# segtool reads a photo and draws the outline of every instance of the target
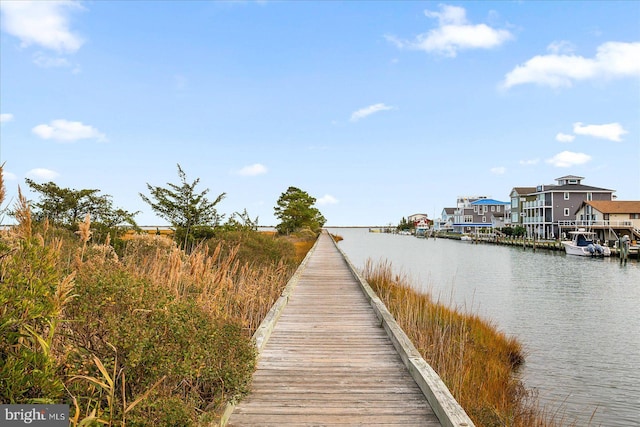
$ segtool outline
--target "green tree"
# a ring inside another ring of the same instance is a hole
[[[33,203],[33,217],[37,222],[47,219],[54,225],[75,231],[79,222],[83,221],[85,216],[90,214],[94,238],[98,242],[104,241],[107,234],[111,234],[112,241],[118,238],[125,232],[125,226],[137,226],[134,219],[138,212],[131,213],[123,209],[114,207],[111,196],[102,194],[96,189],[84,189],[78,190],[60,187],[53,182],[40,184],[26,178],[26,182],[32,191],[39,194],[39,200]]]
[[[257,231],[258,227],[258,217],[252,220],[245,208],[242,213],[238,212],[233,213],[224,225],[223,227],[225,231]]]
[[[411,230],[415,228],[415,225],[407,220],[404,216],[399,223],[395,228],[399,231],[404,231]]]
[[[514,227],[512,235],[518,237],[524,236],[526,235],[526,231],[525,227],[521,226],[522,225],[518,225]]]
[[[147,183],[147,187],[150,193],[150,197],[140,193],[142,200],[151,206],[152,210],[162,218],[168,221],[175,229],[175,239],[186,249],[190,248],[197,241],[211,236],[215,227],[219,225],[224,216],[219,214],[215,207],[227,194],[222,192],[213,202],[206,198],[209,188],[197,193],[195,188],[200,182],[199,177],[189,184],[185,173],[179,164],[177,165],[180,184],[167,183],[167,187],[153,186]]]
[[[32,191],[39,193],[40,201],[33,203],[33,216],[36,221],[41,221],[46,218],[54,225],[69,228],[83,219],[88,212],[96,208],[95,204],[99,202],[98,189],[87,189],[77,190],[66,188],[62,188],[53,182],[49,182],[41,184],[37,183],[32,180],[27,178],[25,181]],[[103,200],[107,196],[101,196]]]
[[[280,234],[288,234],[304,228],[309,228],[316,232],[325,224],[326,220],[317,208],[314,207],[316,199],[301,189],[294,187],[289,187],[286,192],[282,193],[275,208],[275,215],[281,222],[275,227]]]

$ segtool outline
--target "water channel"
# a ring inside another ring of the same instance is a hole
[[[485,244],[477,244],[445,239],[420,239],[410,236],[368,232],[362,228],[337,228],[328,230],[345,238],[338,244],[356,267],[362,268],[367,259],[375,261],[386,260],[392,263],[395,272],[407,275],[417,289],[429,292],[442,301],[479,314],[493,321],[501,331],[517,337],[524,345],[527,352],[526,364],[522,372],[527,387],[538,391],[542,403],[552,410],[558,409],[564,418],[580,425],[623,427],[640,426],[640,263],[633,259],[622,265],[617,258],[595,259],[565,255],[564,253]]]

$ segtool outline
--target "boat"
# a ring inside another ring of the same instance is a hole
[[[461,241],[472,242],[473,240],[473,238],[471,236],[467,235],[462,235],[460,238]]]
[[[571,239],[560,242],[564,245],[565,250],[568,255],[586,256],[595,257],[607,257],[611,255],[611,251],[609,247],[601,245],[595,239],[595,233],[581,229],[569,232]]]

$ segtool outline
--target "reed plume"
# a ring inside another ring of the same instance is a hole
[[[4,180],[3,172],[4,170],[4,163],[0,165],[0,207],[5,200],[6,194]]]
[[[28,200],[24,196],[21,191],[20,187],[18,187],[18,200],[16,203],[15,213],[15,217],[18,223],[16,229],[17,235],[23,239],[28,240],[32,237],[32,220],[30,206]]]
[[[86,245],[90,238],[92,233],[90,229],[91,222],[89,213],[87,213],[83,222],[79,223],[79,230],[75,232],[80,236],[80,239],[83,244],[80,257],[80,261],[83,261],[86,248]]]

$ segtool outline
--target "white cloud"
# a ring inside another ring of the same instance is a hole
[[[622,141],[621,136],[628,133],[619,123],[613,123],[598,125],[583,125],[583,123],[577,122],[573,126],[573,132],[579,135],[585,135],[618,142]]]
[[[400,48],[406,48],[438,53],[454,58],[460,50],[469,49],[489,49],[499,46],[513,37],[508,30],[495,29],[485,24],[472,24],[467,21],[465,8],[447,5],[440,5],[440,12],[425,10],[425,16],[438,19],[439,27],[428,32],[419,35],[412,41],[403,41],[394,36],[387,36],[387,39]]]
[[[564,151],[557,154],[551,158],[546,160],[546,164],[547,163],[557,167],[561,167],[565,168],[583,164],[588,162],[591,160],[591,156],[583,153],[577,153],[568,151]]]
[[[640,42],[627,43],[621,42],[608,42],[599,46],[595,58],[586,58],[582,56],[552,53],[553,54],[535,56],[522,65],[519,65],[507,74],[502,84],[503,88],[508,89],[517,85],[530,83],[557,88],[558,87],[571,87],[574,82],[587,80],[620,78],[634,76],[640,76]]]
[[[525,166],[535,165],[539,163],[539,159],[535,158],[537,159],[521,160],[520,159],[519,164]]]
[[[502,175],[506,173],[506,168],[504,167],[494,167],[490,169],[490,171],[491,173],[497,175]]]
[[[555,41],[548,45],[547,50],[554,54],[567,53],[571,53],[575,51],[575,46],[569,41],[562,40],[560,41]]]
[[[258,163],[252,165],[246,166],[241,169],[237,172],[239,175],[246,176],[255,176],[267,173],[268,169],[263,165]]]
[[[354,122],[366,117],[370,115],[381,111],[390,110],[394,109],[394,107],[387,106],[383,103],[374,104],[363,108],[353,112],[351,116],[350,121]]]
[[[61,53],[72,53],[78,50],[83,44],[82,38],[70,30],[69,18],[72,11],[83,9],[79,1],[64,0],[52,1],[6,1],[0,2],[0,9],[2,13],[2,23],[3,31],[20,39],[23,46],[37,45]]]
[[[328,194],[327,194],[322,197],[318,199],[317,200],[317,204],[320,205],[327,205],[336,204],[340,201],[339,200],[333,196]]]
[[[31,169],[27,174],[27,178],[28,177],[35,180],[49,181],[59,176],[57,172],[50,170],[42,168]]]
[[[69,121],[61,119],[61,120],[52,120],[49,125],[45,124],[41,124],[33,128],[31,132],[44,139],[50,139],[67,142],[71,142],[83,139],[96,139],[101,142],[105,142],[107,140],[105,135],[93,127],[77,121]]]
[[[558,133],[555,138],[557,141],[567,143],[571,142],[575,139],[575,135],[566,134],[562,133]]]
[[[55,57],[49,56],[41,52],[36,52],[33,56],[33,62],[38,66],[42,68],[72,67],[72,65],[68,59],[60,57]]]
[[[4,113],[0,114],[0,123],[5,123],[10,122],[14,120],[14,115],[9,113]]]
[[[17,176],[9,171],[4,170],[2,171],[3,179],[6,180],[17,180]]]

